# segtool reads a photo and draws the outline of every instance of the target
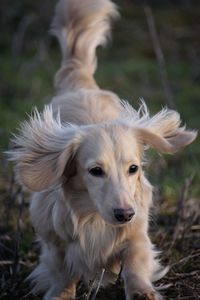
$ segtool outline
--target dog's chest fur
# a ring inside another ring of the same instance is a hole
[[[120,253],[124,247],[124,228],[115,228],[112,226],[107,224],[101,217],[96,214],[92,214],[82,220],[72,220],[74,223],[74,235],[73,240],[68,246],[66,257],[67,264],[70,264],[70,269],[74,269],[75,273],[77,268],[83,277],[87,280],[94,278],[96,274],[104,267],[107,271],[113,270],[116,265],[116,263],[120,261]]]
[[[73,260],[82,261],[82,264],[86,264],[88,269],[93,270],[99,267],[106,267],[109,263],[112,260],[119,255],[127,232],[127,226],[121,227],[112,226],[111,224],[106,223],[97,211],[89,198],[88,192],[82,190],[81,195],[71,190],[68,186],[68,191],[65,191],[63,195],[63,202],[67,205],[68,215],[70,218],[71,229],[67,232],[72,236],[72,241],[70,246],[73,250],[69,250],[71,258],[71,251],[73,251]],[[69,224],[69,219],[68,221],[66,225],[67,227]]]
[[[61,190],[55,190],[51,192],[37,193],[33,199],[32,199],[31,210],[32,221],[40,236],[45,240],[58,241],[59,252],[63,253],[61,259],[66,265],[67,270],[81,277],[83,276],[86,281],[93,279],[103,268],[117,272],[119,271],[120,253],[125,248],[125,244],[127,237],[127,231],[130,226],[116,227],[106,223],[99,214],[88,210],[91,208],[91,204],[87,203],[87,195],[82,194],[81,200],[74,195],[67,199],[67,201]],[[46,221],[46,220],[48,220],[48,227]]]

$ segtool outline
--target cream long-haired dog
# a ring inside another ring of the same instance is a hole
[[[132,300],[138,297],[142,299],[154,300],[163,299],[151,283],[165,275],[156,258],[156,253],[148,236],[148,221],[149,209],[152,203],[152,187],[144,175],[142,168],[143,152],[147,145],[160,153],[174,153],[192,142],[196,136],[196,132],[180,127],[180,118],[177,112],[165,109],[152,117],[150,117],[144,101],[137,112],[128,104],[121,101],[114,93],[100,89],[93,78],[96,67],[95,51],[97,46],[106,42],[110,27],[110,21],[118,15],[115,5],[108,0],[60,0],[57,5],[51,31],[57,36],[60,43],[63,58],[61,67],[55,78],[57,94],[41,115],[36,111],[29,121],[24,123],[18,136],[14,138],[14,146],[10,153],[10,159],[16,163],[16,172],[22,184],[33,192],[30,208],[32,222],[38,235],[41,246],[40,263],[30,276],[35,284],[34,292],[45,292],[44,300],[52,299],[65,290],[65,299],[75,299],[76,284],[81,280],[88,282],[105,269],[104,283],[111,282],[122,266],[122,275],[125,286],[126,300]]]

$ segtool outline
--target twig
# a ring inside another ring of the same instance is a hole
[[[161,78],[162,83],[166,100],[167,105],[171,108],[175,108],[175,104],[173,100],[173,97],[169,81],[167,72],[165,59],[163,54],[158,35],[151,7],[149,5],[145,5],[144,7],[144,11],[146,16],[147,22],[153,45],[157,60],[159,67]]]
[[[13,255],[14,253],[14,251],[13,250],[9,248],[1,242],[0,243],[0,249],[4,248],[3,249],[7,251],[5,252],[8,252]]]
[[[104,276],[105,270],[103,267],[99,280],[95,280],[92,285],[89,291],[87,298],[87,300],[95,300],[99,290]]]
[[[93,280],[90,285],[90,287],[87,295],[86,300],[89,300],[95,287],[95,280]]]
[[[15,248],[14,259],[12,269],[13,272],[12,277],[12,282],[16,281],[15,280],[18,269],[19,263],[19,249],[21,238],[21,228],[20,224],[23,210],[24,206],[24,196],[22,191],[21,188],[20,188],[17,196],[20,197],[19,209],[19,213],[17,221],[16,238],[15,244]]]
[[[0,267],[4,267],[6,265],[11,265],[11,266],[13,265],[13,261],[11,260],[0,260]],[[27,262],[20,260],[19,260],[18,264],[22,265],[26,267],[30,267],[29,268],[35,265],[35,263]]]
[[[186,177],[185,183],[182,190],[180,198],[178,202],[176,213],[177,217],[177,221],[176,223],[174,232],[171,244],[169,248],[169,252],[174,245],[177,239],[180,232],[183,231],[184,233],[182,226],[185,226],[184,222],[183,222],[185,218],[185,206],[186,202],[189,197],[189,194],[191,185],[194,178],[194,174],[191,174],[191,176],[187,178]]]
[[[101,285],[105,271],[105,269],[102,269],[101,277],[100,278],[97,285],[95,292],[92,297],[91,300],[95,300]]]
[[[187,179],[186,177],[185,183],[182,190],[180,198],[178,202],[177,208],[176,211],[177,219],[185,217],[184,216],[184,212],[185,204],[188,198],[189,198],[190,188],[195,175],[193,172]]]
[[[197,270],[194,271],[186,273],[175,273],[175,276],[172,276],[168,277],[169,280],[173,280],[177,281],[177,278],[181,278],[181,279],[195,276],[199,276],[200,278],[200,272]]]
[[[15,195],[15,190],[14,192],[15,185],[15,181],[14,174],[12,171],[11,177],[9,181],[9,186],[7,192],[8,198],[5,205],[5,220],[6,228],[10,227],[9,226],[10,220],[11,208],[14,203]]]
[[[194,254],[192,254],[188,256],[184,257],[177,262],[174,263],[169,267],[172,268],[179,265],[187,262],[192,259],[196,257],[200,257],[200,251]]]

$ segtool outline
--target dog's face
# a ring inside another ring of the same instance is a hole
[[[120,125],[112,125],[93,128],[89,130],[79,148],[76,159],[78,164],[77,171],[77,180],[81,176],[84,184],[89,194],[91,200],[98,211],[105,221],[115,224],[122,224],[133,220],[137,212],[137,203],[135,195],[136,193],[139,175],[141,172],[141,165],[142,145],[137,140],[131,128]]]
[[[141,214],[146,211],[150,201],[151,189],[144,177],[142,171],[142,157],[145,144],[159,152],[173,153],[192,142],[196,138],[196,133],[192,131],[188,131],[183,128],[179,127],[180,123],[179,115],[176,112],[164,110],[152,118],[147,115],[140,118],[133,116],[137,113],[133,111],[128,120],[119,120],[109,124],[101,124],[80,127],[78,126],[63,126],[53,118],[52,111],[48,109],[43,114],[42,119],[37,113],[30,123],[25,123],[21,135],[14,140],[16,147],[11,153],[11,159],[17,163],[17,168],[20,178],[24,185],[33,191],[41,191],[63,181],[63,186],[67,185],[66,174],[70,175],[70,163],[72,160],[75,164],[75,174],[72,172],[73,179],[77,185],[82,184],[82,188],[88,192],[91,204],[107,222],[120,225],[132,221]]]

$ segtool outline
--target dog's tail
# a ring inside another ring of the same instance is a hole
[[[110,29],[110,20],[118,16],[118,13],[115,4],[108,0],[60,0],[57,5],[55,15],[52,24],[52,32],[58,39],[61,47],[63,58],[63,65],[67,61],[74,60],[78,62],[92,74],[95,73],[97,61],[95,53],[97,46],[105,44],[109,35]]]

